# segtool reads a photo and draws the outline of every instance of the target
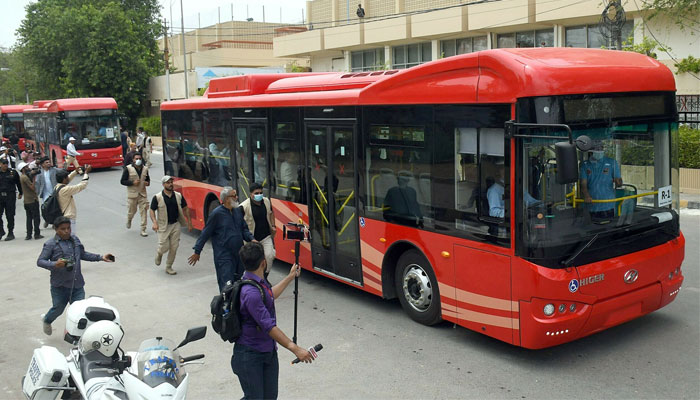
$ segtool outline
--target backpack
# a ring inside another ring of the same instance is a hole
[[[242,287],[247,284],[255,286],[259,290],[264,303],[265,299],[265,292],[258,282],[246,279],[244,280],[238,280],[233,283],[228,283],[219,295],[214,296],[211,302],[210,307],[212,316],[211,321],[212,327],[216,333],[218,333],[223,340],[233,343],[239,338],[242,332],[242,323],[240,313],[240,296]]]
[[[59,188],[54,190],[53,192],[41,206],[41,213],[46,223],[53,224],[56,218],[64,215],[64,211],[60,207],[58,196],[59,191],[63,188],[63,186]]]

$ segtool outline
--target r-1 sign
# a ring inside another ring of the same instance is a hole
[[[661,207],[669,205],[672,203],[672,198],[671,193],[672,195],[671,185],[663,187],[662,187],[658,189],[658,193],[657,198],[658,206]]]

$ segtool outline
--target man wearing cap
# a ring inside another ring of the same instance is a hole
[[[593,200],[611,200],[616,198],[615,188],[620,187],[622,183],[620,167],[616,160],[605,156],[603,143],[599,141],[595,141],[589,155],[588,160],[582,162],[580,168],[581,191],[588,206],[590,214],[593,220],[597,222],[604,222],[612,220],[614,214],[615,202],[598,202],[594,203]]]
[[[44,237],[40,234],[40,213],[38,197],[33,180],[34,175],[27,162],[20,162],[17,169],[20,173],[20,182],[23,190],[24,206],[26,217],[26,230],[27,232],[25,240],[32,240],[32,232],[34,232],[34,239],[40,239]]]
[[[141,216],[141,236],[144,237],[148,236],[147,231],[147,215],[148,211],[147,188],[150,184],[150,177],[148,171],[148,166],[143,166],[143,160],[140,153],[134,153],[132,163],[124,167],[120,183],[127,187],[127,200],[128,206],[126,227],[130,230],[132,219],[138,210]]]
[[[189,213],[185,199],[180,193],[174,191],[173,178],[166,174],[161,180],[163,187],[162,192],[157,193],[152,199],[150,207],[150,216],[153,224],[152,229],[157,232],[159,243],[155,259],[155,264],[159,266],[161,263],[162,257],[167,251],[168,255],[166,262],[166,274],[173,275],[177,274],[172,268],[179,245],[181,224],[187,223],[188,231],[192,231],[192,226]]]
[[[9,162],[7,158],[0,158],[0,238],[5,235],[5,231],[3,227],[2,218],[3,211],[7,219],[7,225],[8,231],[5,240],[8,241],[13,240],[15,237],[13,233],[14,227],[15,205],[16,201],[15,194],[15,186],[20,194],[16,197],[21,200],[23,192],[18,173],[13,169],[9,168]]]
[[[67,153],[66,160],[66,164],[63,169],[67,169],[67,165],[72,164],[76,170],[79,168],[79,164],[77,160],[77,156],[81,156],[83,154],[76,151],[75,144],[76,140],[72,135],[69,139],[69,142],[66,149]]]

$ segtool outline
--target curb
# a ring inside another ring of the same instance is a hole
[[[686,201],[687,203],[686,207],[690,209],[700,209],[700,201]],[[680,202],[683,203],[683,202],[684,201]]]

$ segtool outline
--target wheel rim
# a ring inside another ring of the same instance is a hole
[[[412,264],[407,267],[402,280],[403,294],[409,305],[415,310],[419,312],[425,312],[430,307],[432,300],[432,288],[429,276],[425,270],[420,266],[416,264]]]

